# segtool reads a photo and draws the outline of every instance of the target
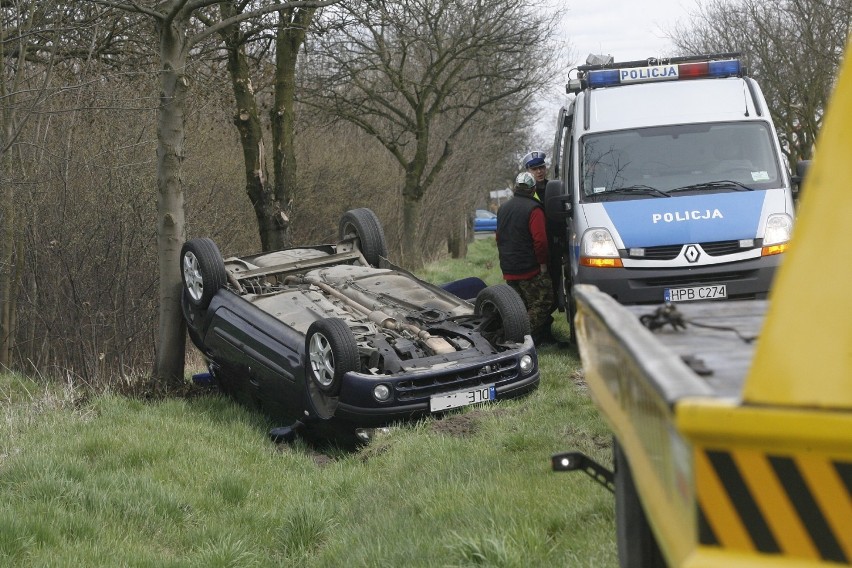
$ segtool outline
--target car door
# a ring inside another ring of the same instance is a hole
[[[285,420],[300,412],[304,395],[304,336],[242,298],[232,294],[220,294],[226,300],[210,307],[215,310],[205,341],[207,349],[226,375],[230,390],[234,398],[250,407],[257,408],[273,418]]]

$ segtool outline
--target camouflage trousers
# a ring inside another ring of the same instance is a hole
[[[550,336],[550,327],[553,321],[552,314],[554,302],[553,289],[551,279],[545,274],[540,274],[528,280],[506,280],[508,284],[519,293],[526,307],[530,323],[532,338],[537,344],[542,337]]]

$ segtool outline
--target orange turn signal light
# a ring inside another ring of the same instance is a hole
[[[596,258],[582,257],[580,260],[580,264],[584,266],[598,268],[618,268],[623,266],[620,258]]]
[[[783,253],[787,251],[789,247],[789,243],[785,243],[781,244],[768,246],[763,247],[761,252],[762,256],[768,256],[775,255]]]

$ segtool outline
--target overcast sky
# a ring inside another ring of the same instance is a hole
[[[569,41],[574,60],[572,67],[583,64],[589,53],[608,54],[613,55],[616,61],[629,61],[645,59],[654,56],[676,55],[670,42],[666,37],[666,32],[678,24],[686,24],[690,13],[696,10],[700,0],[568,0],[561,39]],[[538,122],[537,137],[552,143],[553,125],[559,107],[568,101],[564,89],[567,79],[567,68],[564,80],[558,81],[554,91],[542,101],[542,117]]]
[[[575,54],[583,63],[588,53],[601,53],[614,55],[616,61],[624,61],[644,59],[651,56],[672,55],[672,46],[665,36],[665,32],[679,23],[686,23],[689,12],[695,11],[697,0],[602,0],[586,1],[572,0],[568,5],[568,11],[564,25],[565,32],[574,49]]]

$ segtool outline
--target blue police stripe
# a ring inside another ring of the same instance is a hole
[[[679,196],[668,198],[635,199],[626,201],[606,202],[602,204],[627,248],[710,242],[722,240],[751,239],[756,238],[762,207],[767,193],[763,191],[744,192],[740,192]]]

